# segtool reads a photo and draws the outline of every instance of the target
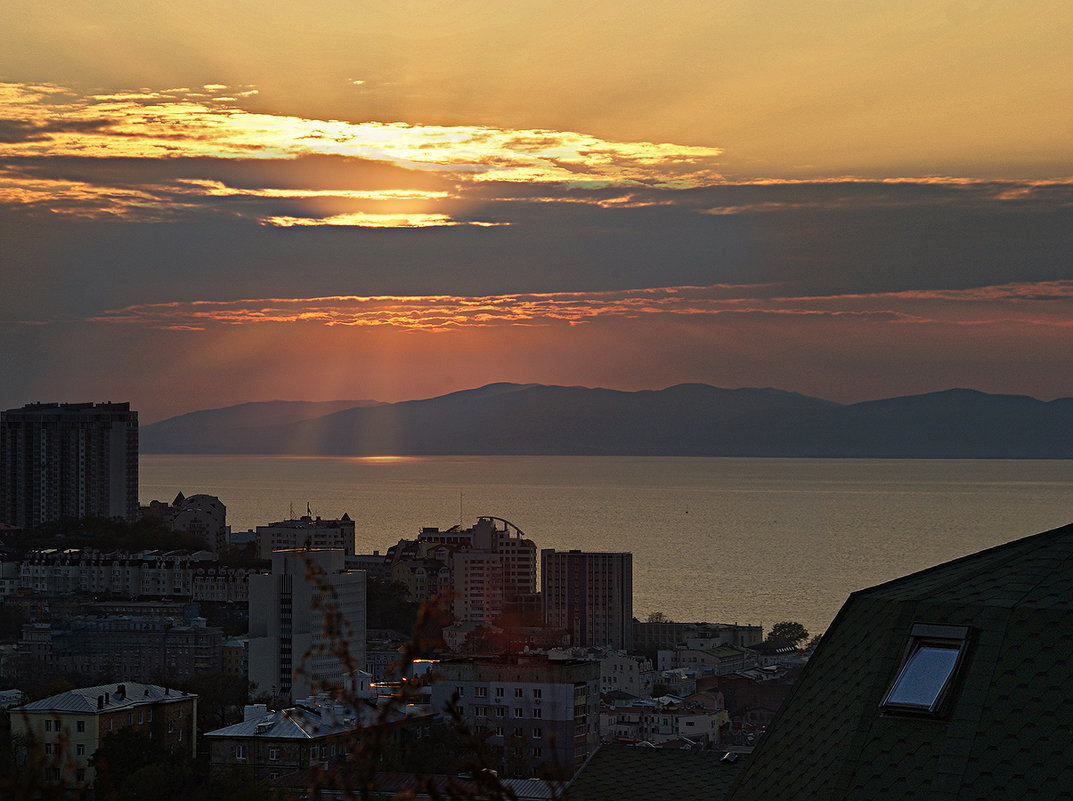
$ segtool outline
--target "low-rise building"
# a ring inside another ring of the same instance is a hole
[[[270,779],[335,760],[345,753],[347,738],[358,726],[355,715],[338,713],[330,706],[307,707],[303,705],[270,712],[263,705],[248,707],[242,722],[208,732],[204,736],[208,743],[210,764],[213,769],[235,768],[245,771],[252,780]]]
[[[618,694],[604,695],[601,710],[602,739],[606,742],[621,741],[647,742],[658,745],[681,739],[687,739],[700,745],[718,745],[720,727],[729,720],[726,709],[714,709],[707,705],[688,701],[677,696],[664,696],[660,698],[631,698]]]
[[[92,785],[96,775],[91,759],[106,736],[122,729],[133,728],[170,749],[186,749],[191,757],[196,756],[197,696],[160,686],[130,682],[123,682],[71,690],[11,709],[12,736],[25,738],[29,735],[43,750],[47,781],[61,782],[80,788]]]
[[[730,645],[720,645],[715,647],[700,649],[681,646],[670,650],[659,650],[658,655],[658,668],[660,672],[677,668],[711,668],[715,675],[725,675],[741,671],[756,666],[758,661],[756,653],[748,649]]]
[[[527,777],[538,775],[542,769],[552,769],[565,778],[572,776],[599,745],[599,663],[590,661],[551,661],[543,654],[512,654],[498,657],[474,657],[441,661],[435,669],[438,680],[432,686],[432,706],[438,710],[445,710],[454,698],[458,714],[467,726],[484,734],[502,776]]]
[[[672,649],[680,645],[687,645],[692,648],[705,648],[726,644],[745,647],[763,642],[763,628],[759,625],[722,624],[699,622],[641,621],[634,620],[633,625],[634,649],[650,652]]]

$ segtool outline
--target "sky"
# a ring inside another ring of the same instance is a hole
[[[846,403],[958,387],[1052,399],[1073,395],[1073,7],[1067,0],[628,2],[245,2],[6,0],[0,7],[0,409],[37,401],[130,401],[145,423],[193,410],[259,400],[413,400],[503,380],[646,390],[695,381],[723,387],[770,386]]]

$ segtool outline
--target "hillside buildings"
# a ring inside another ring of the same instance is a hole
[[[541,768],[550,768],[565,778],[572,776],[599,745],[599,664],[591,661],[552,661],[542,654],[513,654],[499,657],[476,657],[443,661],[435,668],[440,680],[432,685],[432,707],[442,711],[457,694],[457,711],[466,725],[487,735],[487,743],[499,765],[501,776],[526,777],[540,775]]]
[[[570,632],[573,644],[577,646],[600,646],[615,649],[629,649],[633,646],[632,579],[632,554],[583,552],[579,550],[559,551],[544,548],[541,552],[541,577],[543,618],[546,625],[564,628]]]
[[[0,413],[0,522],[22,528],[30,528],[65,517],[80,518],[91,516],[136,520],[138,512],[138,413],[130,409],[129,403],[35,403]]]
[[[191,757],[196,756],[197,696],[160,686],[129,682],[73,689],[10,710],[13,740],[23,738],[29,733],[43,747],[48,781],[59,781],[78,788],[91,786],[96,776],[91,760],[106,735],[130,727],[170,749],[185,749]]]
[[[257,691],[294,700],[320,691],[329,686],[341,686],[353,669],[364,669],[366,626],[366,584],[364,571],[346,572],[344,550],[279,550],[272,553],[272,574],[249,576],[249,679],[257,685]],[[327,606],[329,602],[335,615],[329,616]]]

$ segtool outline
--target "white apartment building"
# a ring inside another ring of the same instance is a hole
[[[366,574],[362,571],[346,571],[343,550],[280,550],[272,554],[272,574],[250,576],[249,597],[249,679],[256,684],[256,689],[293,700],[313,694],[328,686],[342,685],[351,669],[365,670],[366,604]],[[345,642],[347,659],[332,650]],[[339,612],[335,627],[330,616],[333,610]],[[309,578],[310,571],[317,573],[317,581]],[[325,632],[326,616],[332,631]]]
[[[308,548],[315,549],[342,549],[347,556],[355,556],[355,523],[345,512],[340,519],[324,519],[307,515],[294,519],[276,522],[256,528],[255,541],[259,556],[264,559],[271,559],[274,551]]]

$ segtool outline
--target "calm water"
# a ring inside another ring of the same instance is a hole
[[[659,609],[672,619],[769,624],[784,619],[798,620],[814,633],[825,629],[849,593],[950,559],[1073,521],[1073,461],[733,459],[708,458],[532,457],[307,458],[219,456],[141,456],[141,500],[171,500],[177,492],[216,494],[228,508],[228,522],[238,531],[305,512],[308,503],[314,514],[336,518],[346,511],[356,521],[359,551],[383,550],[403,537],[413,538],[423,525],[445,527],[487,514],[509,519],[542,548],[629,551],[634,554],[634,612],[639,618]]]

